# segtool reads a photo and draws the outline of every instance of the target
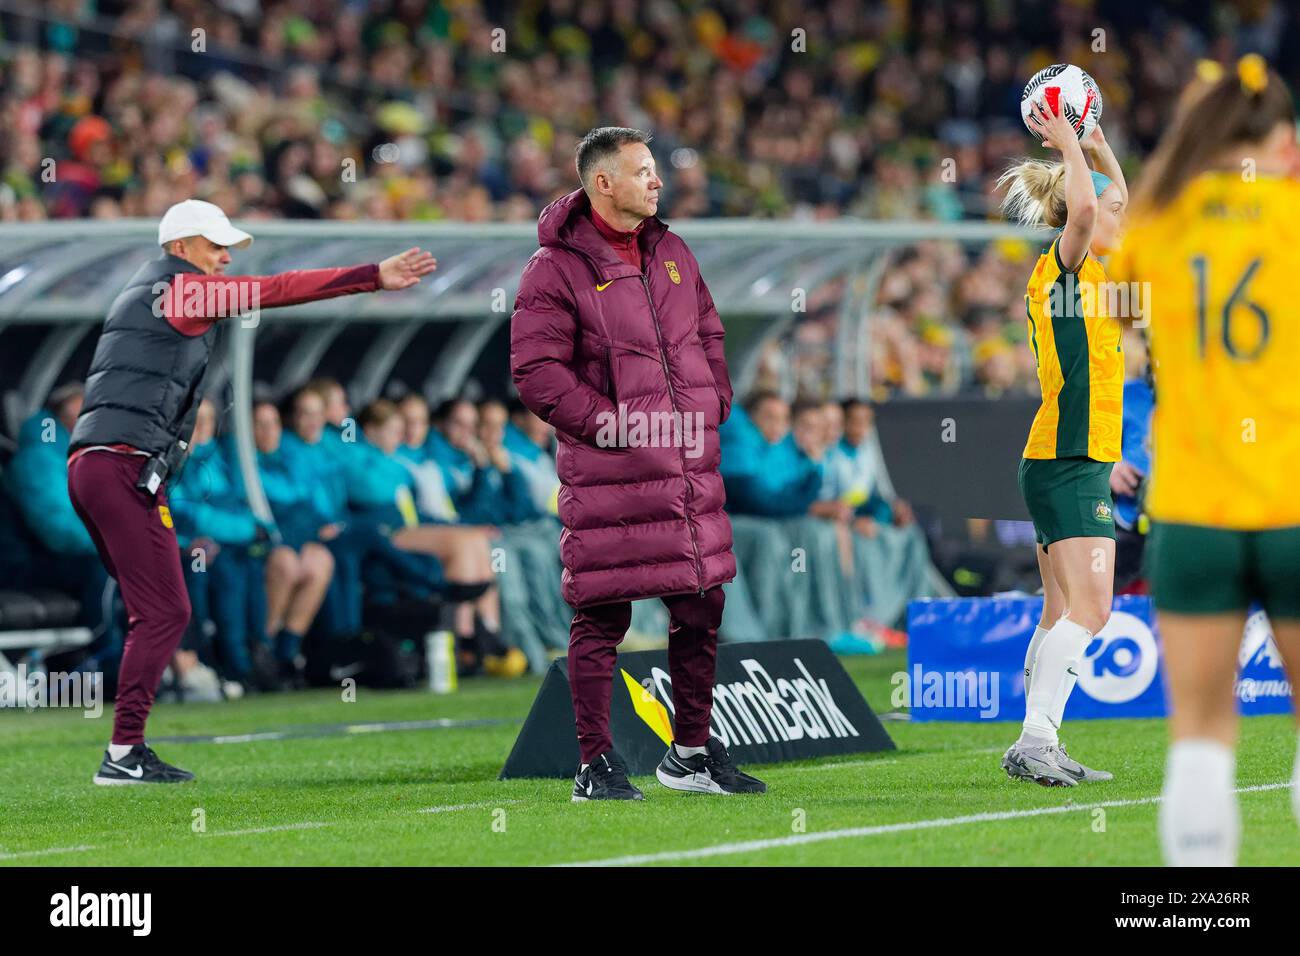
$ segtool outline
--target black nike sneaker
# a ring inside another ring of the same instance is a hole
[[[93,782],[98,785],[123,785],[149,783],[180,783],[194,780],[194,774],[163,762],[151,748],[141,743],[133,746],[130,752],[120,760],[113,760],[107,751]]]
[[[663,786],[680,791],[728,795],[740,793],[762,794],[768,790],[763,782],[737,769],[721,740],[711,736],[705,746],[707,752],[687,757],[680,756],[672,744],[656,771],[657,778]]]
[[[575,777],[571,802],[584,802],[592,800],[644,800],[644,794],[628,780],[625,765],[615,751],[611,750],[598,756],[587,767],[580,767]]]

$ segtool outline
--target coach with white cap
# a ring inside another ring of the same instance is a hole
[[[231,249],[247,247],[254,237],[232,225],[219,206],[191,199],[170,207],[159,224],[160,256],[142,265],[110,306],[86,381],[84,405],[70,439],[68,480],[71,502],[89,531],[108,572],[118,581],[130,621],[120,668],[112,738],[94,782],[100,784],[190,781],[194,775],[163,763],[144,742],[144,727],[162,674],[180,641],[191,614],[177,541],[166,499],[167,481],[183,462],[199,402],[198,388],[208,363],[219,321],[248,311],[359,293],[408,288],[437,267],[431,254],[414,248],[374,264],[256,276],[226,277]]]

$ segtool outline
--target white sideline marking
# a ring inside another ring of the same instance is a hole
[[[5,853],[0,853],[0,860],[10,860],[48,855],[89,851],[96,848],[89,845],[79,845],[75,846],[50,848],[37,850],[18,851]]]
[[[236,735],[213,736],[211,742],[216,744],[243,743],[261,741],[281,740],[287,736],[287,732],[261,732]]]
[[[213,837],[224,836],[238,836],[251,835],[275,832],[315,829],[331,826],[328,822],[303,822],[297,823],[230,831],[218,831],[202,835]]]
[[[779,769],[798,773],[863,766],[881,766],[901,763],[900,759],[868,760],[845,761],[826,764],[821,764],[805,767],[787,767]],[[996,747],[958,750],[948,750],[925,753],[908,753],[909,759],[921,759],[941,756],[951,758],[956,756],[971,755],[980,755],[990,753],[1003,753],[1005,748]]]
[[[1096,809],[1146,805],[1161,802],[1162,796],[1010,811],[990,812],[957,817],[911,821],[891,824],[850,828],[723,844],[689,850],[672,851],[557,864],[553,866],[618,866],[701,858],[745,853],[774,848],[908,831],[1084,811]],[[1292,788],[1292,782],[1276,783],[1236,788],[1236,794]]]
[[[884,760],[870,760],[850,761],[816,765],[807,767],[795,768],[781,768],[803,773],[811,771],[818,771],[856,767],[892,765],[900,762],[896,759],[888,759]]]
[[[451,812],[470,809],[495,808],[506,805],[522,803],[521,798],[501,801],[487,801],[457,805],[438,806],[421,809],[417,813],[436,813]]]

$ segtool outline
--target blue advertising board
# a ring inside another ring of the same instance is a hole
[[[908,670],[906,680],[897,680],[895,703],[909,707],[914,721],[1022,720],[1024,715],[1024,655],[1042,609],[1041,597],[1004,597],[919,600],[910,603],[908,618]],[[1126,595],[1114,599],[1111,618],[1085,649],[1078,682],[1065,711],[1065,719],[1165,716],[1162,649],[1150,597]],[[1256,611],[1247,621],[1239,657],[1240,672],[1234,688],[1243,715],[1291,712],[1291,691],[1265,615]]]

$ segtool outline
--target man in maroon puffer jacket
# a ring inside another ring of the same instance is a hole
[[[655,216],[662,186],[644,132],[610,127],[592,130],[577,147],[577,167],[582,188],[548,205],[538,221],[540,248],[525,266],[511,322],[511,374],[525,405],[557,430],[563,595],[574,608],[568,662],[581,757],[572,799],[643,799],[614,750],[608,723],[617,647],[629,626],[632,600],[660,597],[671,614],[669,654],[676,738],[657,771],[658,781],[672,789],[712,793],[765,792],[764,784],[736,769],[721,741],[709,733],[717,636],[725,601],[721,585],[734,577],[736,568],[719,467],[718,427],[730,411],[732,393],[724,357],[722,325],[695,259],[683,241]]]

